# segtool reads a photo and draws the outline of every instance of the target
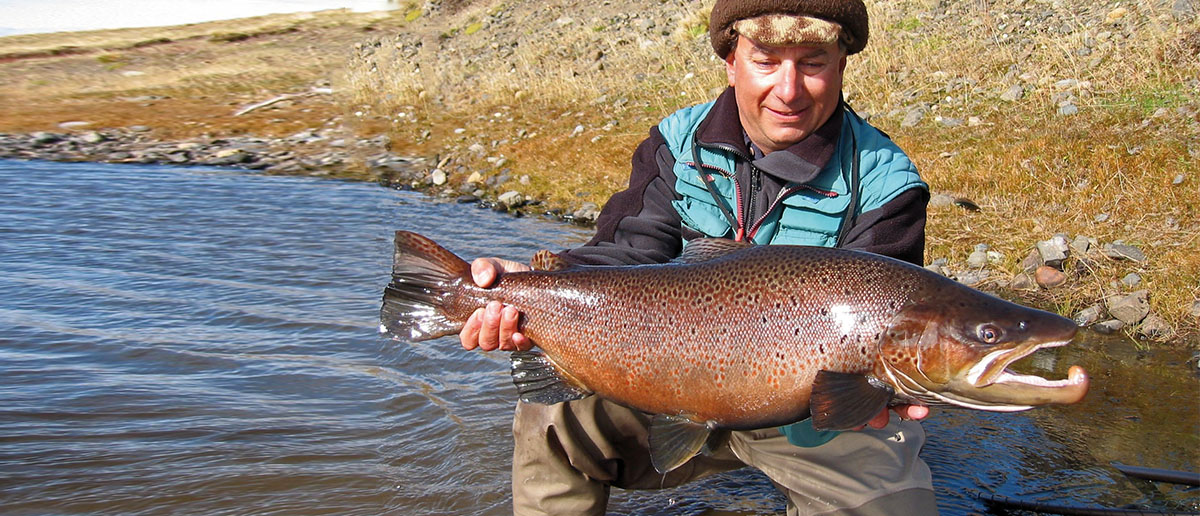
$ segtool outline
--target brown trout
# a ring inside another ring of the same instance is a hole
[[[380,328],[402,339],[421,341],[458,333],[471,313],[493,299],[520,309],[519,328],[541,352],[514,352],[512,374],[523,401],[555,403],[594,394],[656,416],[650,429],[653,465],[665,473],[702,450],[711,431],[753,429],[784,425],[812,417],[816,429],[845,430],[863,425],[890,404],[950,405],[992,411],[1018,411],[1045,404],[1078,402],[1089,388],[1085,370],[1072,365],[1065,380],[1052,380],[1009,372],[1007,366],[1039,349],[1066,345],[1076,333],[1076,325],[1064,317],[1001,300],[909,263],[864,252],[808,246],[757,246],[714,238],[691,241],[680,258],[667,264],[608,267],[573,266],[544,250],[533,258],[534,271],[503,274],[492,289],[474,286],[468,263],[419,234],[396,232],[393,277],[384,294]]]

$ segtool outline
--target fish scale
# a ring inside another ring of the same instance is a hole
[[[864,252],[805,246],[759,246],[714,239],[693,240],[678,261],[665,264],[612,267],[575,267],[546,252],[533,258],[538,270],[502,274],[492,289],[474,286],[467,263],[419,234],[400,231],[397,235],[393,279],[385,290],[381,320],[386,331],[416,341],[457,333],[473,311],[494,300],[516,307],[522,314],[518,327],[543,354],[514,356],[514,379],[524,400],[556,403],[592,393],[628,406],[709,429],[752,429],[783,425],[813,416],[815,428],[846,429],[863,424],[889,403],[945,404],[996,411],[1020,410],[1047,403],[1074,403],[1086,393],[1088,380],[1082,368],[1072,367],[1068,379],[1056,381],[1008,373],[1007,365],[1039,348],[1067,344],[1075,334],[1075,323],[1054,314],[1017,305],[970,288],[909,263]],[[690,454],[704,441],[693,439]]]

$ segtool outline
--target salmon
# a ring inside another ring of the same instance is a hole
[[[533,351],[512,353],[512,375],[522,401],[553,404],[593,394],[654,415],[650,429],[652,462],[659,471],[669,471],[702,450],[713,431],[757,429],[785,425],[811,417],[815,429],[844,430],[862,426],[890,404],[946,405],[993,411],[1019,411],[1046,404],[1078,402],[1087,392],[1089,380],[1083,368],[1070,366],[1067,379],[1053,380],[1011,372],[1007,366],[1039,349],[1069,344],[1078,329],[1073,321],[1048,312],[1025,307],[979,291],[909,263],[865,252],[809,246],[759,246],[720,239],[694,239],[679,258],[665,264],[597,267],[572,265],[546,250],[534,255],[532,271],[503,274],[491,289],[474,285],[467,262],[422,235],[399,230],[395,236],[393,276],[383,295],[381,330],[414,343],[459,333],[471,313],[494,299],[520,309],[519,330],[536,344]]]

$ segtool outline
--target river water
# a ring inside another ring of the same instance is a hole
[[[526,261],[535,250],[566,248],[584,241],[591,231],[535,218],[520,219],[367,184],[205,169],[0,161],[0,512],[7,514],[505,514],[510,510],[508,490],[511,412],[515,398],[505,355],[462,351],[453,338],[413,345],[390,341],[377,333],[380,294],[389,276],[392,232],[400,228],[423,232],[464,257],[495,255]],[[1079,362],[1093,374],[1094,389],[1084,403],[1010,415],[937,409],[926,425],[930,438],[924,456],[933,469],[943,515],[986,513],[990,509],[974,493],[1093,506],[1126,506],[1195,511],[1200,503],[1197,491],[1125,479],[1108,462],[1197,471],[1200,460],[1200,378],[1184,352],[1140,351],[1128,341],[1089,339],[1067,348],[1039,354],[1025,366],[1027,371],[1063,376],[1068,365]],[[772,514],[784,504],[762,475],[743,469],[670,491],[614,492],[612,514]]]

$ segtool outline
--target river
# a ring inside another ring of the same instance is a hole
[[[195,168],[0,161],[0,512],[7,514],[507,514],[511,412],[515,399],[505,355],[462,351],[454,338],[413,345],[392,341],[377,334],[379,298],[389,276],[392,231],[404,228],[424,233],[464,257],[495,255],[524,261],[539,248],[559,249],[582,243],[591,231],[539,218],[517,218],[370,184]],[[1200,459],[1200,378],[1185,352],[1139,350],[1129,340],[1088,337],[1075,346],[1039,353],[1024,368],[1061,377],[1069,364],[1080,363],[1093,374],[1093,391],[1082,404],[1009,414],[937,409],[926,425],[930,440],[923,455],[933,470],[942,514],[982,514],[989,509],[974,493],[1093,506],[1125,506],[1196,511],[1200,498],[1195,491],[1127,479],[1108,466],[1109,460],[1158,468],[1197,470]],[[670,491],[613,492],[612,514],[771,514],[782,510],[783,501],[759,473],[743,469]]]

